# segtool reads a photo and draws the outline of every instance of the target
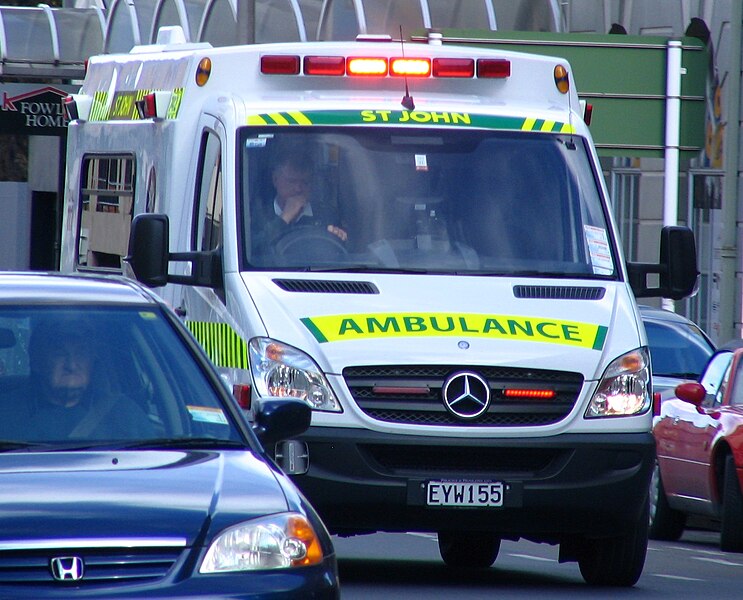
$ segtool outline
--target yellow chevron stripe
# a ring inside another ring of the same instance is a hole
[[[536,122],[536,119],[532,118],[527,118],[522,125],[521,129],[527,131],[532,131]]]
[[[544,121],[544,122],[540,130],[540,131],[545,132],[551,132],[555,123],[554,121]]]
[[[278,125],[288,125],[290,124],[288,120],[286,119],[282,113],[269,113],[268,116]]]
[[[291,117],[295,120],[297,124],[302,125],[312,125],[312,123],[302,112],[296,111],[292,111],[287,113]]]
[[[267,121],[260,115],[249,115],[247,121],[248,125],[255,125],[253,126],[262,125],[267,125]]]

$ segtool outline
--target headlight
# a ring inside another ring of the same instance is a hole
[[[209,548],[199,570],[200,573],[213,573],[273,569],[289,568],[314,565],[323,561],[323,553],[318,539],[311,525],[303,515],[292,513],[286,513],[246,522],[226,530],[215,539]]]
[[[642,413],[649,409],[651,404],[650,381],[650,362],[647,348],[641,348],[623,355],[614,360],[607,368],[593,396],[585,414],[586,418],[635,415]]]
[[[300,350],[269,338],[254,338],[249,343],[251,369],[257,392],[262,396],[290,397],[305,400],[313,409],[323,411],[341,412],[340,404],[323,373],[312,359]]]

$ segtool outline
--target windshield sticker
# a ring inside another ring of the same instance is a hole
[[[374,338],[463,336],[506,340],[533,341],[573,346],[599,350],[603,348],[608,330],[606,326],[577,322],[540,318],[504,315],[432,313],[387,313],[383,314],[356,314],[332,315],[301,318],[302,322],[320,343]]]
[[[256,126],[275,125],[285,126],[300,125],[359,125],[368,124],[437,125],[460,127],[562,133],[576,133],[575,127],[569,123],[531,118],[474,114],[463,112],[434,111],[352,110],[340,110],[336,111],[296,111],[254,114],[247,117],[247,124]]]
[[[246,149],[255,148],[264,148],[267,143],[267,139],[261,136],[256,137],[258,138],[248,138],[245,143]]]
[[[588,225],[584,225],[584,229],[594,274],[609,275],[614,272],[607,234],[605,230],[601,228]]]
[[[416,154],[415,157],[415,161],[416,171],[428,171],[427,157],[426,155]]]
[[[199,422],[224,425],[228,425],[228,420],[221,409],[209,407],[188,405],[187,408],[189,413],[195,422]]]

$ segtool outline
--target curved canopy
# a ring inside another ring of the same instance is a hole
[[[22,7],[0,6],[0,75],[27,78],[51,78],[74,79],[84,77],[84,63],[92,55],[103,51],[105,17],[99,8],[74,9],[57,9],[42,5],[38,7]]]

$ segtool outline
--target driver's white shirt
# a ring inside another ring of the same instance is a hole
[[[311,203],[308,202],[304,207],[303,211],[299,214],[295,218],[292,222],[295,222],[299,220],[304,217],[312,217],[313,213]],[[275,213],[280,218],[282,214],[282,210],[278,203],[278,201],[275,197],[273,204]]]

